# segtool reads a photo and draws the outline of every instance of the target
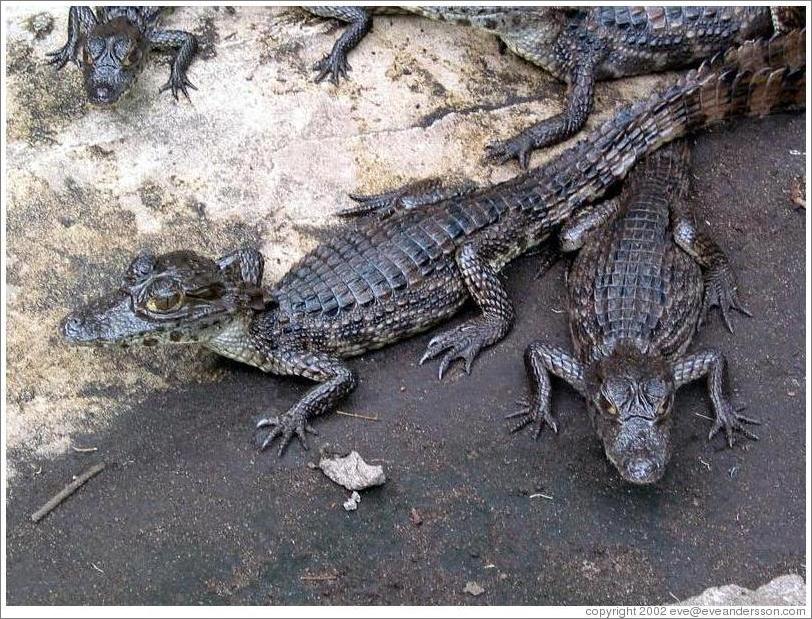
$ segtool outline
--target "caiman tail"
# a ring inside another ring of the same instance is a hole
[[[623,108],[587,138],[563,153],[560,158],[530,173],[540,182],[532,188],[527,181],[520,183],[525,191],[534,192],[536,199],[525,202],[527,210],[542,211],[553,205],[550,215],[558,224],[568,217],[573,209],[604,194],[609,187],[623,178],[635,163],[664,144],[695,130],[713,125],[738,116],[757,116],[803,108],[805,104],[806,53],[805,41],[805,28],[767,39],[751,41],[717,56],[688,73],[672,86],[642,101]],[[537,219],[550,223],[549,218]]]

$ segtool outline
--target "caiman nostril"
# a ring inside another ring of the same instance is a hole
[[[83,324],[82,320],[76,316],[70,316],[64,320],[61,329],[62,336],[72,339],[78,334]]]
[[[651,460],[644,458],[639,458],[629,463],[627,467],[627,473],[630,480],[640,483],[644,483],[650,481],[654,477],[655,477],[659,467],[657,463]]]
[[[106,86],[98,86],[95,90],[95,97],[97,101],[104,102],[109,102],[112,98],[112,89]]]

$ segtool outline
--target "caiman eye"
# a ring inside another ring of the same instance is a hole
[[[124,67],[128,67],[135,64],[139,61],[141,55],[139,50],[136,49],[126,55],[122,58],[121,62]]]
[[[148,309],[154,312],[161,313],[173,311],[179,308],[182,304],[183,296],[180,292],[164,295],[149,297],[146,304]]]
[[[604,393],[601,393],[601,398],[603,402],[602,409],[612,417],[616,417],[618,414],[618,410],[616,406],[609,399]]]
[[[157,282],[149,291],[149,295],[146,301],[146,306],[149,311],[157,313],[165,313],[174,311],[180,308],[184,299],[183,290],[170,283]]]
[[[671,408],[672,397],[670,396],[661,400],[657,408],[657,416],[662,417],[666,416],[669,412]]]

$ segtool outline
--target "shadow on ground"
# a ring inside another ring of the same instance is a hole
[[[737,318],[732,337],[715,315],[693,346],[716,345],[727,354],[735,400],[764,421],[759,440],[728,450],[706,442],[708,402],[701,384],[684,389],[676,401],[675,454],[666,478],[653,489],[625,487],[604,459],[576,394],[557,383],[552,403],[561,420],[559,436],[507,435],[501,419],[526,390],[521,351],[533,337],[564,345],[568,339],[563,308],[562,265],[537,282],[533,256],[519,260],[506,274],[519,319],[505,342],[481,356],[470,377],[455,375],[438,384],[435,367],[417,366],[429,334],[355,361],[362,383],[341,409],[381,418],[377,423],[334,414],[320,423],[320,443],[359,451],[369,462],[383,463],[389,482],[365,494],[357,512],[344,513],[345,492],[305,465],[317,457],[294,446],[281,461],[254,448],[251,427],[258,415],[285,409],[308,388],[306,383],[277,378],[220,359],[221,381],[170,384],[114,420],[107,430],[72,435],[72,445],[98,447],[97,453],[22,460],[11,486],[8,507],[8,604],[371,603],[458,604],[665,603],[692,595],[710,585],[733,582],[752,588],[784,572],[804,573],[804,405],[804,213],[793,210],[788,194],[793,177],[804,174],[804,118],[785,116],[760,121],[744,121],[696,139],[694,170],[699,220],[707,220],[738,270],[744,300],[754,318]],[[102,459],[109,467],[37,526],[28,516],[76,473]],[[124,373],[138,373],[145,357],[101,350]],[[481,584],[485,593],[475,598],[462,592],[468,580]],[[423,517],[419,527],[409,519],[413,508]]]

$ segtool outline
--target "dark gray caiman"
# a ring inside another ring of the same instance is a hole
[[[567,275],[569,319],[575,354],[538,341],[528,347],[524,358],[534,390],[521,410],[508,417],[520,419],[513,431],[533,422],[537,438],[545,425],[558,431],[550,410],[550,373],[563,379],[586,399],[591,419],[608,457],[626,481],[638,484],[653,483],[662,477],[672,449],[670,435],[675,391],[686,383],[706,377],[715,419],[709,439],[723,428],[732,447],[734,431],[755,439],[743,424],[757,422],[739,414],[724,394],[725,356],[714,350],[685,354],[698,327],[710,307],[718,305],[730,330],[729,309],[748,313],[739,303],[734,275],[728,259],[712,239],[697,230],[686,197],[689,173],[687,144],[679,142],[660,149],[642,161],[632,170],[619,197],[581,211],[564,225],[559,234],[562,251],[579,250]]]
[[[173,55],[169,80],[158,91],[170,90],[177,101],[179,91],[188,97],[187,88],[195,89],[186,75],[197,49],[197,41],[194,35],[184,31],[158,29],[162,7],[101,7],[73,6],[69,9],[68,40],[62,48],[48,54],[57,69],[62,69],[70,60],[83,69],[84,85],[89,101],[96,104],[113,104],[129,91],[142,71],[152,50],[171,51]]]
[[[805,26],[803,7],[680,6],[666,7],[596,7],[582,8],[546,7],[538,5],[521,7],[501,6],[412,6],[400,7],[400,12],[415,13],[428,18],[464,23],[496,35],[506,47],[521,57],[540,67],[568,85],[566,111],[529,127],[512,138],[492,142],[487,148],[487,158],[501,164],[514,158],[526,169],[532,150],[556,144],[574,135],[582,128],[593,108],[595,81],[686,68],[744,41]],[[372,28],[373,13],[393,13],[393,7],[332,7],[307,7],[310,13],[347,22],[349,26],[326,56],[314,66],[318,82],[328,76],[335,83],[350,70],[346,56]]]
[[[502,184],[410,208],[396,207],[392,215],[338,233],[309,253],[269,290],[262,290],[263,259],[257,250],[247,247],[215,261],[187,250],[157,256],[141,253],[131,262],[119,287],[99,300],[73,312],[64,322],[62,332],[71,343],[116,346],[197,343],[225,356],[276,374],[302,376],[319,383],[285,414],[260,421],[259,427],[271,427],[263,448],[281,436],[280,454],[294,435],[303,443],[313,417],[326,413],[355,388],[357,378],[345,359],[422,332],[450,318],[471,298],[480,307],[481,315],[431,339],[422,361],[441,356],[440,375],[457,359],[463,360],[467,371],[480,350],[501,340],[511,327],[515,311],[497,274],[507,262],[548,238],[576,209],[603,196],[643,156],[686,132],[739,115],[759,115],[803,106],[805,82],[805,32],[795,31],[783,37],[739,48],[689,74],[667,90],[621,110],[617,116],[549,164]],[[388,204],[383,198],[369,202],[372,208]]]

